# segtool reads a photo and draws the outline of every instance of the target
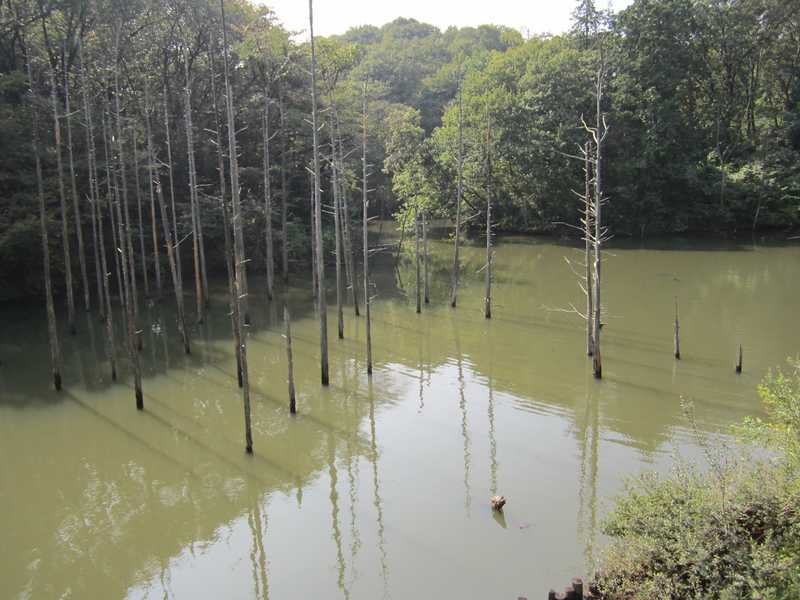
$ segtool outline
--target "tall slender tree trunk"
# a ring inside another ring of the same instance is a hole
[[[78,245],[78,256],[81,274],[84,297],[85,309],[88,313],[91,309],[90,298],[90,292],[83,235],[83,231],[79,199],[77,189],[72,136],[69,78],[69,73],[66,60],[64,60],[64,83],[65,105],[65,119],[67,134],[67,144],[71,191],[76,228],[76,234]]]
[[[129,260],[128,253],[132,244],[123,242],[120,246],[124,291],[123,304],[127,334],[126,340],[129,358],[134,376],[134,385],[137,410],[143,410],[143,395],[140,364],[137,340],[136,319],[133,304],[133,290],[131,274],[129,269],[133,262]],[[130,235],[130,230],[126,231],[121,207],[117,204],[117,213],[119,228],[119,239],[123,240]]]
[[[680,337],[679,333],[680,329],[678,311],[678,301],[676,296],[675,299],[675,307],[674,330],[674,357],[680,361],[681,356],[680,345]]]
[[[142,273],[145,297],[150,298],[150,288],[147,264],[147,256],[144,238],[144,215],[142,206],[141,189],[141,183],[139,173],[140,164],[135,130],[132,126],[131,131],[131,141],[133,149],[133,167],[137,206],[138,226],[139,247]]]
[[[149,87],[145,86],[145,126],[147,141],[147,151],[150,207],[151,232],[153,244],[153,257],[155,269],[156,287],[156,294],[159,300],[162,295],[162,284],[159,241],[157,222],[155,191],[155,180],[154,165],[155,157],[153,145],[152,132],[150,120],[150,102],[148,88]]]
[[[586,307],[586,330],[587,356],[592,356],[594,351],[593,330],[593,283],[591,259],[591,241],[592,237],[591,224],[592,203],[591,198],[591,165],[590,160],[591,144],[587,141],[584,146],[584,169],[585,179],[583,224],[585,247],[585,281]]]
[[[171,224],[174,242],[173,246],[178,279],[182,286],[182,264],[180,250],[180,245],[181,239],[179,230],[176,210],[174,184],[174,176],[172,154],[168,99],[168,88],[166,82],[164,84],[163,97],[164,124],[165,130],[165,142],[167,154],[167,167],[170,185],[170,200],[172,221]]]
[[[187,157],[189,176],[189,190],[192,231],[194,272],[195,278],[196,316],[197,323],[203,323],[205,307],[204,290],[201,260],[198,212],[197,181],[194,144],[194,136],[191,110],[191,93],[188,66],[188,59],[184,57],[185,80],[184,97],[185,102],[184,115],[187,140]]]
[[[368,375],[372,375],[372,355],[370,297],[369,292],[369,255],[368,232],[368,181],[366,152],[367,140],[367,84],[365,80],[363,88],[362,167],[362,226],[363,268],[364,300],[365,311],[367,370]]]
[[[34,152],[39,206],[45,291],[51,373],[54,389],[59,392],[62,388],[62,378],[61,374],[62,362],[52,290],[48,222],[45,200],[39,141],[39,123],[30,58],[26,49],[25,54],[28,79],[32,119],[32,147]]]
[[[336,120],[339,156],[339,171],[342,177],[340,177],[341,189],[340,201],[342,230],[343,236],[343,243],[345,258],[346,275],[351,294],[355,316],[358,317],[360,312],[359,309],[357,275],[355,267],[355,252],[353,246],[353,241],[351,227],[351,217],[348,200],[349,193],[348,186],[344,177],[344,155],[341,135],[339,132],[339,121],[337,116]]]
[[[454,261],[452,279],[451,307],[455,308],[457,304],[457,295],[459,280],[460,262],[459,253],[461,222],[461,203],[463,191],[463,107],[461,86],[459,83],[458,102],[459,110],[458,133],[458,173],[457,190],[456,213],[455,235],[454,248]]]
[[[112,382],[117,380],[116,356],[115,342],[114,339],[113,308],[110,290],[110,272],[108,266],[104,235],[104,227],[100,200],[99,187],[96,190],[96,208],[99,233],[100,259],[103,272],[103,293],[100,298],[100,305],[105,304],[104,310],[105,316],[104,320],[106,329],[106,355],[109,362]],[[111,206],[111,195],[109,191],[106,198],[109,209]]]
[[[97,167],[92,115],[89,103],[88,85],[85,66],[83,59],[82,44],[79,39],[78,51],[80,63],[81,89],[86,135],[86,144],[88,160],[89,192],[90,197],[93,250],[96,278],[98,310],[101,319],[105,321],[105,307],[103,285],[106,273],[100,262],[98,228],[98,219],[102,214],[99,208],[100,199],[97,178]]]
[[[263,163],[265,214],[266,276],[266,285],[267,297],[270,302],[273,298],[274,274],[273,240],[272,221],[272,204],[270,148],[270,112],[269,110],[271,101],[265,89]]]
[[[335,237],[335,259],[337,316],[338,334],[339,339],[344,339],[344,323],[342,301],[342,245],[341,222],[340,199],[340,188],[338,178],[338,166],[336,158],[336,141],[334,135],[334,126],[331,122],[331,164]]]
[[[117,249],[120,243],[117,238],[116,218],[114,214],[113,205],[113,199],[118,199],[118,188],[115,184],[116,175],[112,173],[110,147],[111,143],[110,120],[107,103],[104,98],[103,106],[102,121],[102,132],[104,144],[104,152],[106,179],[107,207],[114,251],[115,267],[119,301],[122,302],[123,296],[123,287],[119,253]]]
[[[424,302],[427,305],[430,301],[429,278],[429,269],[428,265],[429,259],[429,250],[427,230],[427,213],[423,209],[422,216],[423,253],[423,258]]]
[[[486,193],[487,197],[486,220],[486,250],[485,283],[484,314],[486,319],[490,319],[492,315],[492,264],[493,260],[492,243],[492,215],[491,211],[492,195],[491,147],[491,126],[487,115],[486,164]]]
[[[58,106],[54,68],[52,66],[49,71],[50,77],[50,96],[53,114],[55,145],[57,165],[62,224],[62,243],[64,255],[64,263],[66,283],[68,316],[68,329],[72,335],[77,332],[75,321],[75,307],[71,261],[71,253],[69,232],[68,213],[64,181],[60,119]]]
[[[222,126],[219,115],[218,100],[215,81],[216,77],[215,45],[211,44],[209,49],[211,64],[211,86],[213,110],[217,137],[216,142],[217,151],[220,197],[220,205],[222,217],[224,236],[224,248],[229,297],[229,305],[232,331],[235,342],[235,353],[238,385],[241,389],[243,385],[240,349],[241,345],[240,334],[238,327],[238,302],[236,301],[235,270],[233,259],[233,246],[231,236],[231,227],[228,208],[226,200],[226,185],[224,157],[224,145],[222,133]]]
[[[131,224],[129,207],[122,120],[121,111],[121,92],[119,82],[119,37],[120,33],[119,28],[116,33],[115,54],[117,61],[117,67],[115,71],[115,115],[117,139],[117,147],[121,188],[121,194],[124,211],[124,217],[125,237],[120,238],[121,245],[127,244],[126,252],[122,254],[121,259],[128,258],[128,270],[126,275],[125,264],[122,271],[123,284],[129,286],[127,292],[127,301],[131,304],[133,322],[132,329],[137,348],[141,349],[141,338],[138,334],[137,324],[139,311],[138,306],[138,294],[136,276]],[[135,363],[138,370],[138,355]],[[118,209],[118,218],[122,213]]]
[[[593,376],[598,379],[602,378],[601,342],[600,338],[601,330],[601,258],[603,237],[602,220],[603,191],[602,170],[602,150],[604,134],[601,130],[603,118],[601,110],[602,94],[602,80],[598,74],[596,109],[597,118],[596,127],[596,137],[595,148],[596,152],[595,167],[595,201],[594,216],[595,220],[594,245],[594,311],[593,334],[594,345],[593,360]]]
[[[311,86],[314,172],[314,212],[315,216],[317,279],[320,326],[320,353],[321,383],[326,387],[329,383],[328,345],[327,334],[327,310],[324,267],[324,255],[321,223],[322,219],[320,189],[321,185],[319,151],[317,102],[316,63],[316,52],[313,25],[313,0],[309,0],[309,25],[311,49]]]
[[[189,337],[186,325],[182,284],[177,264],[177,254],[176,249],[177,245],[173,237],[173,233],[170,224],[161,184],[159,180],[155,181],[156,194],[160,208],[164,238],[176,302],[177,320],[178,327],[181,334],[185,353],[190,355],[190,346]]]
[[[312,173],[309,179],[310,202],[311,228],[311,237],[312,275],[312,294],[315,304],[319,296],[317,261],[316,226],[315,202],[314,183],[314,177]]]
[[[291,333],[291,321],[288,306],[284,302],[284,310],[285,332],[287,357],[288,371],[288,376],[287,378],[289,401],[290,414],[296,414],[296,403],[293,364],[292,338]]]
[[[415,289],[416,311],[417,314],[421,313],[421,280],[420,257],[420,225],[419,210],[416,205],[414,208],[414,220],[415,242]]]
[[[239,352],[241,363],[245,429],[246,453],[253,454],[249,379],[247,357],[247,340],[244,332],[243,297],[246,293],[243,285],[245,274],[244,266],[245,260],[241,210],[240,205],[240,195],[235,123],[233,107],[233,101],[229,77],[227,35],[225,17],[224,0],[220,0],[221,12],[221,24],[223,35],[223,57],[228,137],[228,150],[231,180],[231,188],[233,211],[234,245],[234,254],[236,273],[235,286],[237,309],[237,325],[240,343]]]
[[[283,88],[281,88],[279,104],[279,109],[281,136],[281,231],[282,261],[281,259],[283,281],[288,283],[289,275],[288,230],[287,214],[288,200],[287,165],[287,159],[288,149],[284,99],[284,95]]]

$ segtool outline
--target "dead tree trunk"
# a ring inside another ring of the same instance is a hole
[[[415,289],[416,311],[417,315],[421,313],[421,281],[420,258],[420,227],[419,210],[416,205],[414,208],[414,220],[415,242]]]
[[[86,312],[90,312],[90,293],[83,235],[81,213],[77,189],[72,136],[69,79],[69,73],[66,59],[64,62],[65,119],[67,134],[67,146],[71,188],[78,246],[78,255],[83,287],[85,307]]]
[[[205,307],[204,291],[201,259],[199,225],[196,166],[195,161],[194,136],[191,112],[191,84],[188,69],[188,59],[184,58],[185,81],[184,96],[184,116],[187,141],[187,156],[189,183],[189,190],[191,221],[192,225],[193,258],[195,281],[196,313],[196,320],[198,324],[203,323]]]
[[[602,207],[604,203],[602,171],[603,167],[603,143],[607,134],[608,130],[602,110],[603,84],[602,69],[597,73],[596,92],[596,125],[592,132],[595,149],[595,196],[593,216],[595,229],[593,238],[594,246],[594,307],[593,330],[594,349],[593,356],[593,369],[594,377],[598,379],[602,378],[602,368],[600,334],[601,330],[601,272],[602,250],[605,234],[602,224]]]
[[[68,329],[72,335],[76,333],[75,314],[75,308],[72,273],[68,217],[63,170],[61,133],[56,88],[56,82],[54,68],[49,69],[50,77],[50,96],[53,114],[55,146],[57,165],[62,224],[62,241],[66,282],[68,317]]]
[[[680,361],[681,356],[680,347],[679,326],[678,307],[677,296],[675,299],[675,308],[674,331],[674,357]]]
[[[155,184],[158,201],[160,208],[163,231],[168,260],[173,283],[173,287],[176,301],[177,321],[178,327],[182,337],[185,353],[190,355],[190,345],[185,316],[183,290],[177,263],[177,242],[174,241],[172,229],[171,229],[166,206],[163,196],[163,191],[159,180],[156,180]]]
[[[216,65],[214,51],[215,46],[211,43],[210,47],[211,73],[211,88],[213,109],[216,131],[216,140],[220,197],[220,205],[222,217],[224,236],[224,246],[227,280],[228,278],[229,305],[232,331],[235,342],[235,351],[238,386],[242,389],[243,385],[240,351],[241,343],[238,326],[238,304],[236,300],[235,275],[235,268],[233,260],[233,246],[231,238],[231,227],[228,207],[226,200],[226,186],[224,158],[224,144],[222,134],[222,125],[220,120],[215,78],[216,78]]]
[[[327,334],[327,309],[325,289],[324,256],[321,221],[322,221],[320,190],[321,186],[318,131],[317,96],[316,67],[317,69],[315,41],[313,26],[313,0],[309,0],[309,23],[311,54],[311,84],[313,145],[314,181],[314,205],[316,242],[316,258],[319,314],[320,322],[320,352],[321,384],[326,387],[329,383],[328,345]]]
[[[344,323],[342,301],[342,245],[340,199],[340,188],[337,174],[338,170],[336,147],[336,141],[334,135],[334,126],[331,122],[331,164],[334,220],[335,234],[335,259],[337,316],[338,334],[339,339],[344,339]]]
[[[742,346],[740,343],[739,347],[737,364],[736,365],[736,369],[735,369],[737,374],[741,374],[742,373],[743,361],[743,355]]]
[[[127,251],[122,254],[121,258],[127,257],[128,261],[127,285],[129,286],[127,300],[131,303],[133,320],[132,328],[137,348],[141,349],[141,338],[137,335],[138,307],[138,294],[135,270],[135,265],[128,198],[123,132],[121,110],[121,91],[119,81],[119,74],[121,66],[119,62],[119,41],[120,31],[118,27],[115,37],[115,54],[117,62],[115,73],[114,93],[115,99],[115,116],[117,139],[117,147],[122,200],[124,211],[124,223],[126,236],[120,239],[121,244],[127,244]],[[125,286],[126,270],[123,265],[123,287]],[[122,214],[118,209],[118,217]],[[138,356],[136,362],[138,369]]]
[[[237,327],[239,334],[239,354],[241,362],[242,382],[245,428],[246,453],[253,454],[249,379],[247,357],[247,340],[244,331],[244,314],[243,298],[246,293],[243,285],[245,274],[245,260],[240,201],[240,195],[236,134],[232,95],[229,76],[227,34],[225,15],[224,0],[220,0],[221,12],[221,24],[223,35],[223,57],[228,139],[228,149],[233,211],[234,246],[234,261],[236,273],[235,284],[235,300],[237,304]]]
[[[346,272],[346,276],[351,293],[355,316],[358,317],[360,313],[359,309],[357,275],[355,267],[355,258],[351,228],[351,216],[348,201],[348,186],[344,174],[344,157],[341,134],[339,132],[339,122],[337,117],[337,133],[339,153],[339,166],[341,191],[340,200],[342,232],[343,236],[343,246]]]
[[[591,163],[590,158],[591,144],[586,142],[583,149],[584,160],[585,187],[583,200],[584,204],[583,226],[585,246],[585,279],[586,311],[587,356],[592,356],[594,351],[592,318],[593,312],[593,282],[591,260],[592,217],[591,184]]]
[[[461,221],[461,204],[463,189],[463,107],[461,85],[459,85],[458,100],[459,111],[458,132],[458,171],[455,232],[454,251],[454,261],[452,279],[451,307],[455,308],[457,304],[457,295],[459,280],[460,263],[459,252]]]
[[[367,139],[367,84],[365,80],[363,88],[362,167],[362,231],[363,265],[364,303],[365,309],[366,337],[367,372],[371,377],[372,371],[371,313],[369,309],[371,305],[369,291],[369,255],[368,232],[368,179],[366,153]]]
[[[264,139],[263,158],[265,214],[266,276],[266,287],[267,297],[270,302],[273,298],[274,274],[273,240],[272,221],[272,200],[271,179],[270,142],[271,138],[270,131],[270,114],[269,110],[271,101],[265,89],[264,124]]]
[[[133,300],[133,289],[131,275],[129,268],[133,263],[129,258],[128,254],[131,244],[123,242],[119,247],[121,258],[124,291],[123,304],[127,334],[126,342],[129,358],[134,376],[134,385],[137,410],[143,410],[143,396],[140,363],[137,342],[136,318],[134,313]],[[125,231],[125,225],[121,208],[118,201],[117,206],[117,214],[119,230],[119,239],[123,240],[130,235],[130,231]]]
[[[102,119],[102,132],[104,144],[105,169],[106,175],[107,207],[114,251],[114,258],[119,301],[122,302],[123,294],[123,286],[119,252],[116,251],[120,243],[117,238],[117,232],[116,219],[113,208],[113,199],[118,199],[118,186],[115,185],[115,175],[112,175],[110,144],[111,146],[110,117],[106,100],[104,97]]]
[[[147,265],[147,258],[144,237],[144,221],[141,194],[141,183],[139,173],[140,164],[135,129],[131,127],[131,133],[133,152],[133,167],[136,196],[138,221],[138,230],[140,257],[145,297],[150,298],[150,289]]]
[[[288,205],[287,160],[288,149],[284,99],[283,89],[281,88],[279,103],[279,110],[281,137],[281,247],[281,259],[283,281],[288,282],[289,276],[288,235],[287,209]]]
[[[111,299],[110,286],[110,272],[108,266],[105,244],[103,220],[100,201],[99,188],[96,188],[96,209],[99,233],[100,259],[103,272],[103,293],[100,299],[100,304],[105,303],[104,314],[105,312],[106,340],[106,353],[110,368],[112,381],[116,381],[117,376],[114,335],[113,314],[113,307]],[[107,203],[111,208],[111,196],[110,189],[107,198]]]
[[[167,156],[167,167],[170,185],[170,193],[172,238],[174,241],[173,249],[177,271],[177,279],[181,284],[182,289],[182,264],[180,250],[180,243],[181,241],[177,218],[175,201],[174,180],[170,127],[168,100],[168,88],[165,81],[163,92],[163,102],[165,137],[165,141]]]
[[[491,126],[487,115],[486,154],[486,194],[487,198],[486,219],[486,250],[485,283],[484,314],[486,319],[490,319],[492,315],[492,263],[493,259],[492,244],[492,219],[491,212],[492,190],[491,151]]]
[[[149,88],[145,87],[145,126],[147,141],[147,151],[150,207],[151,232],[153,244],[153,252],[156,282],[156,290],[157,298],[160,299],[162,295],[162,285],[159,242],[158,241],[157,219],[155,193],[155,183],[154,164],[155,156],[154,152],[150,119],[150,105],[148,89]]]
[[[423,258],[424,302],[426,305],[430,303],[429,276],[429,251],[427,229],[427,212],[423,210],[422,217],[423,252]]]
[[[289,408],[291,414],[296,414],[296,405],[295,390],[293,370],[293,355],[292,348],[291,325],[291,321],[288,306],[284,303],[284,310],[285,332],[287,357],[288,371],[288,376],[287,380],[289,400]]]
[[[99,209],[100,198],[97,177],[97,167],[92,118],[89,102],[88,85],[85,66],[83,60],[82,45],[79,40],[78,48],[80,64],[81,89],[86,135],[86,141],[89,183],[93,247],[97,289],[97,298],[100,319],[105,320],[105,308],[103,282],[106,276],[105,268],[101,266],[99,253],[98,218],[102,214]]]
[[[36,104],[31,64],[27,50],[25,50],[26,66],[27,70],[32,118],[32,147],[34,152],[39,205],[45,291],[51,373],[54,389],[59,392],[62,388],[61,367],[62,363],[52,289],[48,224],[48,219],[46,208],[39,142],[39,131],[38,111]]]

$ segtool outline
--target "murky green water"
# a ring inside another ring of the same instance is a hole
[[[336,340],[335,313],[331,310],[331,387],[319,387],[317,325],[306,281],[296,280],[287,293],[293,309],[299,416],[288,416],[285,351],[278,303],[269,305],[258,291],[261,279],[251,281],[250,367],[254,393],[254,457],[244,455],[241,398],[236,382],[224,286],[217,286],[208,323],[194,330],[192,356],[182,355],[168,306],[148,308],[144,320],[145,412],[137,413],[124,366],[121,384],[111,385],[103,354],[103,330],[96,320],[83,320],[78,337],[64,339],[66,391],[59,395],[49,390],[43,306],[8,307],[0,317],[0,598],[494,598],[539,597],[584,571],[602,542],[597,523],[626,475],[649,469],[666,470],[676,452],[691,457],[699,454],[681,410],[680,395],[694,400],[699,428],[713,433],[759,410],[754,387],[767,369],[800,350],[796,300],[800,295],[800,247],[688,243],[612,250],[605,267],[604,381],[594,382],[584,351],[584,333],[578,317],[556,310],[581,301],[580,292],[563,258],[578,252],[550,242],[507,238],[496,250],[494,319],[482,318],[482,248],[469,246],[459,309],[447,305],[451,245],[432,243],[432,303],[418,316],[413,312],[411,264],[395,269],[387,255],[375,271],[379,296],[374,307],[375,372],[371,382],[364,373],[363,322],[346,313],[346,340]],[[674,295],[680,301],[683,361],[672,359],[672,314]],[[504,517],[491,514],[487,499],[496,492],[509,498]],[[745,374],[733,374],[738,342],[744,344]]]

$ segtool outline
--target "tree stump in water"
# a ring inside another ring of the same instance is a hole
[[[502,512],[503,508],[506,503],[505,497],[497,495],[492,497],[490,501],[493,510]]]

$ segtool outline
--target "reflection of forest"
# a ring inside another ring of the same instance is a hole
[[[355,467],[362,458],[371,465],[372,511],[381,545],[378,551],[384,586],[388,569],[376,425],[377,414],[408,397],[408,385],[421,411],[429,410],[432,379],[446,395],[462,447],[464,503],[467,514],[474,509],[470,480],[486,464],[491,493],[498,490],[498,449],[505,443],[494,430],[499,407],[536,414],[556,414],[568,420],[578,457],[578,521],[589,558],[597,519],[599,452],[602,442],[619,443],[647,456],[660,452],[685,424],[678,400],[682,394],[695,400],[699,427],[713,430],[756,410],[753,389],[762,372],[791,352],[798,325],[784,323],[785,307],[793,305],[800,279],[782,247],[765,253],[677,252],[628,249],[609,257],[606,380],[592,381],[584,355],[581,321],[552,309],[579,301],[578,288],[563,260],[570,247],[515,239],[497,246],[495,317],[488,323],[481,315],[483,247],[465,244],[459,310],[446,307],[453,253],[448,240],[431,242],[431,305],[420,315],[413,314],[413,264],[407,251],[396,260],[392,251],[376,254],[373,269],[378,299],[373,316],[376,376],[371,384],[364,375],[362,323],[346,312],[346,340],[332,344],[330,389],[319,389],[316,359],[318,336],[308,281],[297,279],[286,294],[293,316],[299,417],[288,418],[280,300],[270,304],[258,293],[253,294],[250,338],[256,456],[243,457],[241,399],[236,384],[224,286],[216,287],[207,324],[193,328],[193,353],[184,356],[169,303],[143,309],[145,413],[135,414],[130,385],[110,383],[103,354],[103,331],[98,323],[86,320],[76,337],[64,336],[67,393],[53,395],[36,356],[46,356],[46,335],[37,306],[9,309],[0,340],[0,444],[15,460],[1,462],[0,512],[16,516],[8,525],[3,588],[37,597],[69,587],[79,597],[121,597],[135,583],[159,578],[174,557],[215,535],[220,526],[246,516],[254,542],[251,556],[257,595],[268,594],[267,498],[274,493],[293,495],[302,504],[303,492],[321,476],[329,478],[330,525],[336,548],[339,586],[345,593],[352,577],[344,567],[362,543],[355,514]],[[672,298],[680,293],[686,358],[678,365],[671,359],[669,321]],[[732,376],[733,350],[741,337],[746,342],[745,376]],[[776,310],[760,310],[766,289]],[[128,381],[124,358],[119,379]],[[262,289],[256,275],[250,290]]]

